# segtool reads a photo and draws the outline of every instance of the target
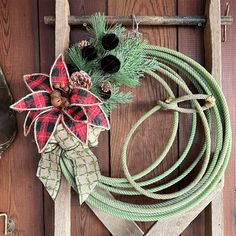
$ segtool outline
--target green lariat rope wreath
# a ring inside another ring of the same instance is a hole
[[[158,74],[151,71],[147,73],[160,83],[172,99],[165,102],[157,102],[157,105],[142,116],[130,130],[124,142],[121,159],[123,170],[126,178],[114,178],[102,176],[97,186],[112,193],[117,193],[123,195],[143,195],[155,199],[161,199],[166,201],[161,203],[148,205],[141,205],[126,203],[104,195],[102,192],[96,189],[91,193],[87,200],[89,204],[109,214],[130,220],[141,221],[154,221],[183,213],[191,209],[205,199],[214,188],[223,176],[226,167],[230,156],[231,144],[231,130],[229,113],[224,96],[217,83],[214,79],[203,67],[193,60],[186,56],[178,52],[169,49],[156,46],[147,46],[146,51],[148,56],[155,58],[158,62],[157,72],[169,78],[185,91],[187,95],[181,98],[176,99],[171,89],[165,81]],[[160,155],[148,168],[133,176],[130,175],[126,160],[126,153],[129,142],[134,132],[145,120],[156,112],[164,109],[173,109],[174,121],[172,125],[173,129],[166,146]],[[169,169],[163,173],[153,178],[146,181],[138,182],[138,180],[149,173],[161,163],[170,149],[174,141],[178,128],[179,112],[183,112],[192,113],[192,128],[189,140],[183,152],[176,163]],[[143,188],[163,179],[179,167],[187,155],[193,142],[196,131],[197,121],[198,116],[200,118],[204,128],[205,139],[204,143],[194,161],[181,175],[162,185],[152,188]],[[177,183],[188,175],[203,157],[203,163],[201,169],[193,181],[186,187],[176,192],[168,194],[158,194],[157,192],[165,189]],[[65,158],[61,158],[60,163],[63,173],[72,186],[76,190],[71,162]],[[180,71],[194,84],[200,95],[192,94],[186,83],[169,65]],[[216,105],[209,110],[204,111],[207,107],[201,107],[196,99],[205,99],[212,96],[216,99]],[[178,103],[185,100],[189,100],[194,107],[191,109],[178,108]],[[215,123],[215,140],[211,140],[211,132],[210,130],[212,121]],[[212,148],[214,142],[214,152]]]
[[[90,27],[86,28],[92,36],[89,41],[84,40],[67,49],[66,62],[61,54],[57,57],[48,75],[39,73],[24,76],[24,80],[31,93],[12,105],[11,108],[18,111],[28,111],[24,124],[24,134],[28,134],[31,127],[34,123],[35,140],[41,155],[37,175],[54,201],[60,189],[62,173],[79,196],[80,205],[86,201],[92,206],[112,215],[130,220],[141,221],[155,221],[188,211],[204,200],[221,180],[229,159],[231,147],[231,129],[228,108],[223,94],[214,78],[199,64],[181,53],[161,47],[149,45],[146,41],[136,37],[120,25],[107,26],[103,15],[97,14],[91,17]],[[120,104],[131,102],[133,96],[131,92],[123,93],[120,89],[120,85],[132,87],[138,86],[143,75],[147,74],[163,86],[169,97],[164,101],[157,101],[157,105],[144,114],[131,129],[127,135],[122,149],[121,162],[125,178],[114,178],[102,176],[97,158],[90,149],[98,145],[98,137],[101,132],[110,128],[109,121],[107,115]],[[165,110],[169,110],[173,112],[172,132],[164,149],[152,164],[142,171],[132,176],[127,165],[127,149],[131,138],[138,127],[153,114]],[[141,180],[158,166],[165,158],[173,144],[178,131],[179,113],[190,113],[192,117],[192,128],[187,145],[178,160],[167,170],[159,175],[145,181]],[[172,174],[186,158],[193,143],[199,120],[204,130],[204,142],[194,160],[186,170],[178,176],[166,183],[156,186],[157,182]],[[117,200],[108,194],[104,194],[105,191],[122,195],[129,195],[134,196],[141,195],[161,201],[155,204],[144,205],[132,204]],[[163,194],[159,192],[179,183],[194,170],[200,162],[201,167],[193,181],[183,188],[175,192]],[[164,77],[172,81],[186,94],[177,99]],[[186,83],[176,71],[188,78],[197,90],[197,94],[193,94]],[[191,108],[180,107],[181,102],[190,102]],[[214,133],[211,127],[214,123]]]

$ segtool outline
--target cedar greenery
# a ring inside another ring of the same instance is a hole
[[[96,48],[98,57],[94,60],[90,61],[86,61],[82,56],[80,47],[78,43],[69,48],[67,54],[68,63],[72,65],[76,69],[85,71],[91,76],[92,82],[92,87],[91,91],[101,98],[101,92],[100,86],[101,82],[108,81],[112,84],[111,96],[108,100],[104,101],[104,109],[108,112],[117,107],[118,103],[127,103],[131,101],[133,96],[131,92],[127,93],[123,93],[118,90],[121,85],[132,87],[139,85],[139,79],[148,71],[153,70],[157,67],[157,63],[154,60],[147,57],[145,52],[145,48],[148,44],[146,41],[136,37],[130,37],[125,33],[126,29],[119,24],[117,24],[110,26],[107,25],[103,14],[98,13],[92,16],[91,15],[90,26],[86,27],[91,36],[89,43]],[[101,59],[108,55],[112,55],[119,59],[121,66],[118,72],[114,73],[106,73],[102,70],[100,65]],[[119,40],[119,44],[112,50],[105,50],[102,45],[102,38],[107,34],[115,34]]]

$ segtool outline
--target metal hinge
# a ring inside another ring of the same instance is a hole
[[[16,228],[15,223],[12,219],[10,219],[6,213],[0,213],[0,217],[4,217],[4,234],[7,235],[13,232],[14,232],[15,228]]]

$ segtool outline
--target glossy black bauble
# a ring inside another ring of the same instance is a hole
[[[110,73],[114,73],[119,71],[121,64],[118,58],[112,55],[107,55],[109,56],[105,56],[101,61],[101,67],[104,72]]]
[[[85,60],[90,61],[94,60],[97,56],[97,52],[95,47],[90,45],[87,46],[82,49],[82,56]]]
[[[112,50],[118,46],[119,42],[119,38],[113,33],[109,33],[109,34],[104,35],[102,39],[102,44],[104,49],[108,50]]]

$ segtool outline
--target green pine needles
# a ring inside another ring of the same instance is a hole
[[[108,113],[119,104],[127,103],[131,101],[133,96],[131,92],[127,93],[120,92],[119,86],[123,85],[133,87],[139,85],[139,79],[148,71],[153,70],[157,67],[157,63],[146,55],[145,49],[148,45],[147,41],[141,39],[136,37],[130,37],[127,33],[126,29],[119,24],[116,24],[112,26],[107,25],[103,14],[98,13],[92,16],[91,15],[90,25],[87,29],[92,36],[89,40],[89,45],[93,46],[96,50],[97,56],[94,60],[89,61],[83,58],[81,47],[79,42],[68,49],[67,56],[68,63],[76,70],[82,70],[88,73],[91,77],[92,87],[91,91],[94,93],[104,101],[104,109]],[[101,60],[108,55],[113,55],[119,60],[120,64],[119,70],[112,73],[105,72],[101,67]],[[119,41],[118,45],[113,50],[105,50],[101,40],[107,34],[114,34],[118,37]],[[111,91],[109,99],[104,100],[102,95],[103,92],[100,87],[103,82],[109,82],[111,85]]]

